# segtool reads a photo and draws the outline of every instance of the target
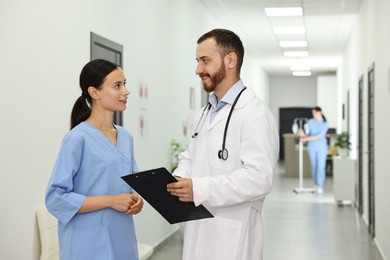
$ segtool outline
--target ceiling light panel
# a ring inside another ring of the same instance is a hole
[[[312,72],[311,74],[311,71],[293,71],[292,74],[294,76],[311,76]]]
[[[265,14],[270,17],[275,16],[301,16],[303,15],[303,11],[302,7],[283,7],[279,8],[273,7],[269,7],[271,8],[265,8]]]

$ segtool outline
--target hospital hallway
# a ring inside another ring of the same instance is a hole
[[[332,188],[332,178],[327,177],[324,194],[312,194],[306,193],[294,194],[293,189],[299,186],[299,178],[289,178],[284,176],[284,167],[280,162],[275,176],[273,190],[267,198],[263,209],[264,231],[264,260],[382,260],[380,253],[370,237],[367,226],[357,212],[355,208],[350,205],[339,206],[335,203]],[[182,242],[180,233],[177,234],[163,246],[156,250],[151,260],[181,260]],[[307,178],[304,182],[304,187],[312,187],[311,179]]]

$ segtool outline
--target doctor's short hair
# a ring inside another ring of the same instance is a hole
[[[197,44],[199,44],[207,39],[212,38],[216,41],[216,43],[220,50],[221,57],[225,56],[231,52],[234,52],[237,56],[237,75],[240,75],[240,71],[243,63],[244,53],[244,49],[243,44],[241,40],[238,35],[231,31],[226,29],[214,29],[204,34],[198,39]]]

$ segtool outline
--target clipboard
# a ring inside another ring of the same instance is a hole
[[[202,205],[197,206],[192,202],[181,202],[178,197],[171,195],[167,190],[167,184],[178,181],[176,179],[166,168],[162,167],[161,168],[153,169],[123,176],[121,178],[127,183],[152,206],[157,211],[171,224],[182,222],[215,217]]]

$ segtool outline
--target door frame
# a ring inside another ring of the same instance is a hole
[[[99,35],[93,32],[90,32],[90,60],[99,59],[105,59],[110,61],[116,64],[123,69],[123,46],[113,41]],[[117,125],[123,126],[123,111],[115,111],[113,118],[113,123]],[[114,59],[100,56],[100,52],[96,49],[102,49],[108,52],[112,52]]]
[[[375,160],[375,139],[374,141],[375,133],[375,95],[375,63],[372,63],[368,70],[368,75],[367,79],[368,85],[368,96],[367,94],[368,102],[368,126],[367,130],[368,140],[368,206],[369,232],[374,239],[375,235]]]
[[[355,205],[357,209],[361,216],[363,213],[363,158],[364,154],[363,147],[363,107],[364,103],[363,99],[364,95],[364,77],[362,74],[358,82],[358,171],[356,184],[356,198]]]

